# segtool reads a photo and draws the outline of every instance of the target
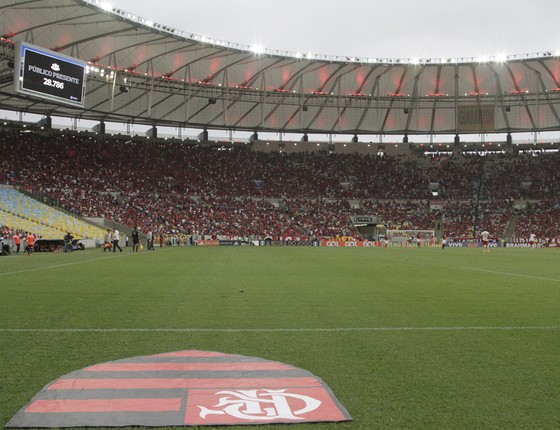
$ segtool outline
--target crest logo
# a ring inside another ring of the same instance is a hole
[[[60,66],[56,63],[54,63],[51,65],[51,69],[58,72],[59,70],[60,72]]]
[[[177,427],[182,426],[294,424],[314,422],[334,422],[351,421],[351,417],[322,380],[309,372],[280,362],[210,351],[185,350],[146,356],[129,358],[93,365],[72,372],[48,384],[6,424],[5,428],[116,427],[132,426],[151,427]]]
[[[304,420],[304,415],[315,410],[321,405],[321,401],[308,396],[294,393],[288,393],[286,389],[275,390],[265,389],[260,390],[251,390],[219,391],[215,395],[223,395],[214,408],[220,409],[210,409],[203,406],[198,406],[200,410],[200,416],[203,420],[209,415],[228,415],[243,420],[258,420],[269,421],[277,419],[280,420]]]

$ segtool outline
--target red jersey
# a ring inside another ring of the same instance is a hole
[[[31,234],[27,236],[27,242],[28,246],[32,247],[33,245],[34,247],[35,237]]]

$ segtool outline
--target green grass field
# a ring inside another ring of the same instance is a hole
[[[308,424],[303,429],[560,429],[560,250],[549,249],[497,249],[486,255],[480,249],[350,248],[232,248],[184,247],[158,249],[154,252],[105,254],[97,250],[64,254],[0,257],[0,425],[4,424],[47,383],[63,375],[93,364],[135,356],[189,349],[206,350],[260,357],[307,369],[324,380],[353,417],[353,422],[334,424]],[[287,426],[257,426],[275,429]]]

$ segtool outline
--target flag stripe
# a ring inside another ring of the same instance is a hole
[[[230,355],[222,353],[217,352],[190,350],[180,351],[160,354],[154,355],[150,357],[226,357],[224,356],[233,357],[237,357],[234,355]]]
[[[186,378],[134,378],[112,379],[107,378],[103,379],[59,379],[49,386],[47,390],[71,390],[94,389],[113,389],[117,390],[121,389],[125,390],[130,389],[200,389],[211,388],[224,389],[253,388],[283,388],[306,387],[314,387],[321,386],[321,383],[316,379],[312,377],[303,377],[301,378],[222,378],[208,379]]]
[[[30,404],[25,412],[30,413],[80,413],[88,412],[92,413],[109,412],[171,412],[180,411],[182,402],[182,398],[153,399],[155,398],[135,398],[133,399],[108,399],[102,400],[98,399],[76,400],[38,400]]]
[[[276,362],[242,362],[238,363],[105,363],[89,367],[85,369],[86,371],[97,372],[134,372],[157,371],[252,371],[275,370],[290,370],[295,368],[291,366]]]

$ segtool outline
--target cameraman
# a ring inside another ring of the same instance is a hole
[[[73,250],[72,241],[74,237],[69,231],[64,237],[64,247],[63,251],[66,252],[71,251],[69,252],[73,252]]]

